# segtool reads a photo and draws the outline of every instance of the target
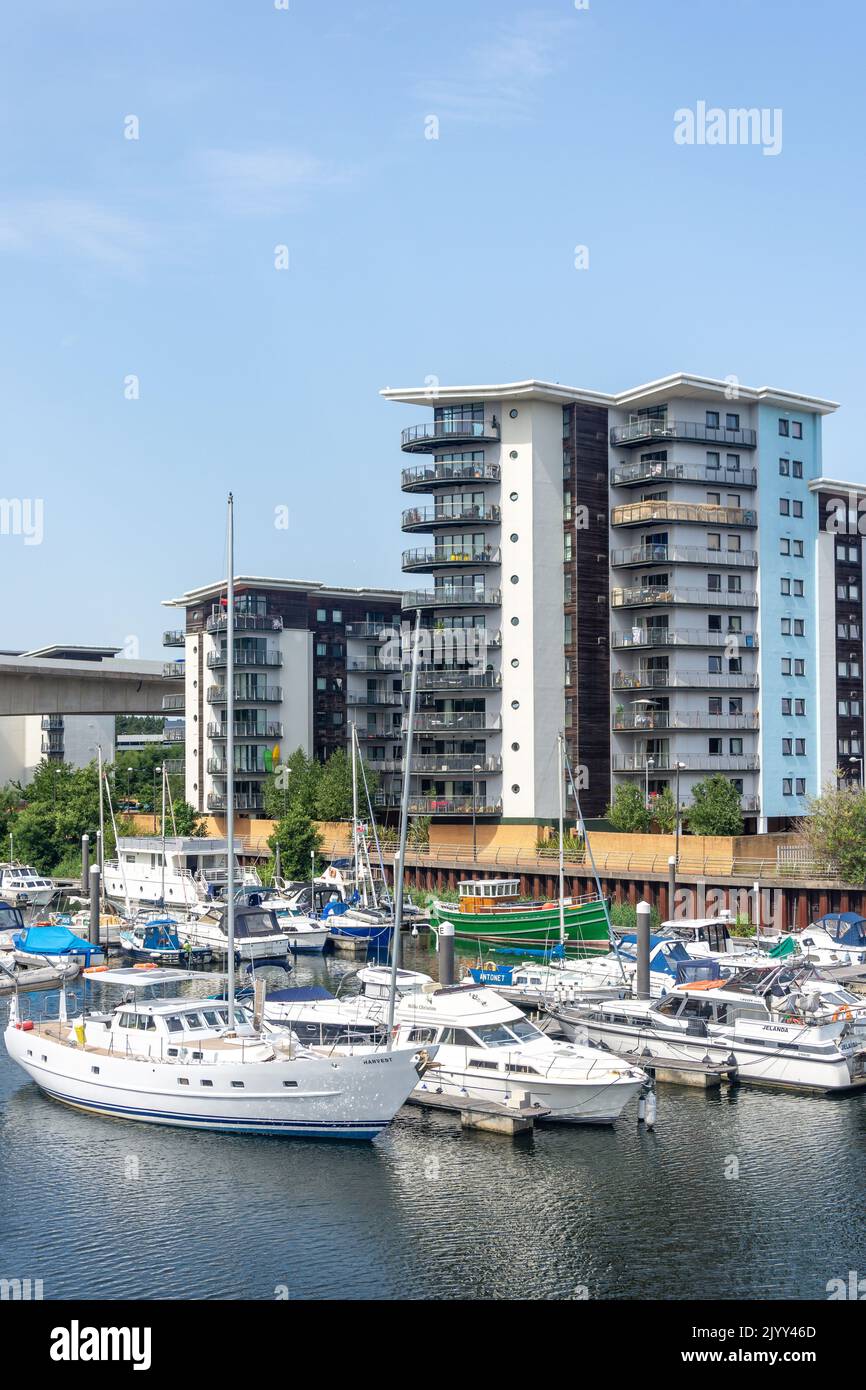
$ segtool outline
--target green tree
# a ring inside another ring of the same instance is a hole
[[[856,786],[837,786],[828,781],[819,796],[807,798],[808,816],[799,822],[798,828],[816,860],[832,863],[841,878],[850,883],[862,884],[866,879],[866,789]]]
[[[302,748],[298,747],[266,778],[264,789],[264,804],[265,814],[275,819],[281,818],[290,807],[300,809],[309,817],[314,816],[316,793],[322,765],[305,754]]]
[[[23,799],[20,790],[13,786],[8,786],[0,789],[0,850],[4,853],[10,831],[14,825],[19,806]]]
[[[14,828],[14,844],[16,858],[26,862],[42,873],[50,873],[62,855],[61,842],[58,837],[56,816],[49,806],[34,804],[26,807],[17,817]]]
[[[315,798],[315,817],[323,821],[333,821],[351,819],[352,811],[352,773],[351,760],[346,751],[340,748],[321,766]],[[363,767],[371,800],[379,786],[379,776],[365,761]],[[360,767],[358,777],[359,818],[365,819],[366,801]]]
[[[673,833],[676,825],[676,803],[674,795],[669,785],[666,785],[663,790],[652,802],[652,817],[659,830],[663,833]]]
[[[318,857],[321,846],[321,838],[313,821],[298,807],[290,807],[286,815],[277,822],[267,844],[274,853],[279,844],[282,876],[288,879],[306,880],[311,874],[311,852],[314,856],[313,869],[318,870]]]
[[[713,774],[692,787],[692,803],[686,814],[689,830],[693,835],[708,836],[735,836],[743,833],[743,819],[740,804],[740,793],[730,779],[721,774]]]
[[[177,836],[198,836],[206,833],[205,821],[187,800],[173,801],[173,810],[174,816],[173,825],[171,819],[167,814],[167,827],[173,834],[176,827]]]
[[[620,783],[615,788],[613,800],[608,806],[605,812],[605,817],[616,831],[627,833],[645,833],[650,830],[651,816],[645,805],[640,787],[633,783]]]

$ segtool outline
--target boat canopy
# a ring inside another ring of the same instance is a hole
[[[676,977],[678,965],[691,959],[682,942],[670,938],[651,934],[649,947],[650,955],[650,969],[655,972],[668,974],[672,977]],[[630,961],[636,960],[637,942],[637,934],[625,933],[619,939],[619,949],[621,954]]]
[[[83,954],[89,959],[91,955],[101,953],[101,946],[77,936],[66,926],[31,926],[13,934],[13,939],[16,949],[24,953],[37,955],[58,956],[70,954]]]
[[[710,958],[689,958],[678,961],[676,969],[676,984],[690,984],[699,982],[720,980],[722,976],[719,960]]]
[[[861,947],[866,947],[866,919],[855,912],[844,912],[824,915],[815,925],[824,929],[831,938],[840,946]]]
[[[305,986],[288,987],[275,990],[269,990],[266,995],[268,1002],[304,1003],[332,1000],[336,997],[324,986],[311,985]]]
[[[500,879],[462,880],[458,885],[458,892],[460,897],[481,897],[486,898],[509,897],[518,897],[520,892],[520,879]]]

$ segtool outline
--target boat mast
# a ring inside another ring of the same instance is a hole
[[[226,634],[227,657],[226,668],[226,812],[227,872],[226,884],[227,904],[227,964],[228,978],[227,997],[229,1030],[235,1028],[235,924],[234,805],[234,642],[234,591],[233,494],[229,493],[227,511],[227,611]]]
[[[100,876],[100,894],[104,903],[105,892],[104,883],[104,810],[103,787],[103,769],[101,745],[97,743],[99,787],[99,850],[98,861]]]
[[[393,920],[391,938],[391,966],[389,1000],[387,1050],[391,1049],[395,1014],[397,973],[400,953],[400,931],[402,919],[404,870],[410,794],[410,776],[420,644],[421,609],[417,609],[415,625],[405,743],[403,753],[403,779],[401,795],[401,809],[399,846],[394,862]]]
[[[358,891],[360,882],[358,840],[358,796],[357,773],[355,744],[356,736],[354,720],[351,724],[352,791],[352,838],[355,890]]]
[[[564,787],[565,777],[564,738],[561,730],[557,736],[557,768],[559,803],[559,832],[558,837],[559,859],[559,922],[560,944],[563,947],[566,939],[565,924],[564,887]]]
[[[162,774],[161,783],[161,835],[162,843],[161,866],[161,891],[160,902],[164,907],[165,897],[166,849],[166,806],[165,802],[166,786],[166,770],[164,762],[161,769]]]

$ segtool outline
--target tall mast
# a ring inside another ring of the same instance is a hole
[[[227,878],[226,882],[227,908],[228,985],[227,992],[229,1030],[235,1027],[235,916],[234,809],[234,629],[235,625],[234,602],[233,494],[228,495],[227,524],[227,612],[226,633],[227,653],[226,676],[226,804]]]
[[[352,838],[355,890],[358,891],[360,883],[358,837],[358,796],[357,773],[355,742],[355,725],[354,720],[351,724],[352,794]]]
[[[161,866],[161,905],[165,902],[166,843],[166,784],[167,774],[164,762],[161,769],[162,774],[161,783],[161,833],[162,843]]]
[[[419,608],[416,613],[405,743],[403,753],[403,779],[401,797],[401,809],[399,849],[394,861],[394,880],[392,937],[387,1049],[391,1049],[396,999],[396,985],[400,951],[400,932],[402,919],[404,870],[408,823],[412,746],[413,741],[418,665],[419,661],[421,612]]]
[[[559,801],[559,920],[560,944],[564,945],[566,937],[565,928],[564,887],[564,787],[565,775],[564,742],[563,733],[559,732],[557,738],[557,766]]]
[[[100,875],[100,894],[104,901],[104,842],[105,836],[104,815],[103,778],[102,750],[100,744],[97,744],[98,762],[99,790],[99,856],[98,860]]]

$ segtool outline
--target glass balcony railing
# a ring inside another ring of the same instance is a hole
[[[753,591],[733,591],[648,585],[644,587],[628,588],[614,588],[611,592],[611,607],[618,608],[673,605],[707,606],[711,608],[722,607],[757,608],[757,594]]]
[[[757,444],[756,430],[752,429],[728,428],[689,421],[652,418],[634,420],[610,430],[610,443],[616,447],[630,447],[650,441],[672,440],[676,441],[718,444],[734,448],[755,448]]]
[[[731,567],[756,568],[758,564],[758,552],[750,550],[711,549],[700,547],[662,544],[629,548],[617,548],[611,551],[611,565],[616,568],[662,564],[675,564],[698,565],[704,567]]]
[[[493,505],[470,504],[462,501],[441,506],[413,508],[404,511],[402,515],[402,530],[407,531],[433,529],[443,525],[499,525],[501,520],[500,507]]]
[[[710,485],[715,484],[733,487],[755,488],[757,484],[757,470],[753,468],[736,468],[720,465],[671,462],[657,460],[637,463],[623,463],[610,470],[610,481],[612,486],[624,487],[684,481],[694,481]]]
[[[754,633],[716,631],[698,628],[671,628],[659,626],[640,627],[636,626],[628,630],[612,632],[611,643],[613,649],[652,647],[692,646],[714,648],[723,647],[728,649],[731,656],[758,648],[758,636]]]
[[[500,427],[493,417],[487,420],[480,420],[471,415],[463,416],[453,414],[448,417],[408,427],[401,432],[401,448],[407,452],[429,452],[436,448],[457,442],[486,443],[497,444],[500,437]]]
[[[611,523],[615,526],[635,526],[653,523],[677,523],[756,528],[758,523],[756,510],[724,505],[687,503],[659,500],[617,505],[611,510]]]
[[[405,491],[434,491],[443,486],[499,482],[501,476],[500,465],[478,461],[457,462],[450,461],[422,465],[401,470],[401,488]]]
[[[448,588],[405,592],[402,598],[402,608],[487,607],[498,607],[501,602],[501,593],[500,589],[488,590],[482,587],[466,586],[456,586]]]
[[[616,671],[612,677],[612,690],[630,690],[696,688],[735,690],[740,689],[757,689],[759,685],[758,673],[722,673],[692,670],[658,670],[640,671],[634,672]]]

